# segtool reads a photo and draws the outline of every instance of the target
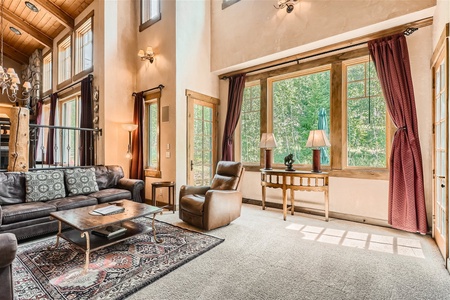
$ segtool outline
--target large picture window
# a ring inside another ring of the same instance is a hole
[[[330,73],[329,66],[305,72],[295,73],[273,78],[268,81],[272,91],[272,107],[273,132],[277,140],[277,146],[274,150],[274,163],[283,165],[285,156],[291,153],[294,155],[295,164],[311,164],[311,149],[305,147],[309,134],[310,130],[318,129],[320,116],[321,111],[325,111],[325,118],[329,118],[330,104]]]
[[[264,157],[258,147],[261,133],[274,133],[278,145],[273,150],[273,167],[279,169],[284,169],[284,157],[293,153],[295,170],[311,171],[312,159],[312,151],[306,145],[310,130],[324,130],[332,146],[321,148],[321,163],[324,170],[332,172],[332,176],[379,179],[388,179],[388,160],[393,133],[393,125],[387,114],[381,87],[373,64],[370,60],[368,49],[357,49],[341,54],[335,54],[279,68],[253,74],[247,74],[241,116],[240,130],[236,136],[235,150],[248,170],[256,171],[264,165]]]

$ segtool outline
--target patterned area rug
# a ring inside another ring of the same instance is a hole
[[[224,240],[215,237],[181,228],[159,221],[155,221],[156,230],[158,239],[164,239],[161,244],[154,243],[152,233],[142,234],[122,242],[91,253],[89,269],[86,275],[82,273],[86,255],[63,239],[59,247],[54,250],[46,249],[54,245],[56,238],[52,237],[26,245],[20,245],[13,265],[14,273],[14,285],[16,300],[35,299],[122,299],[172,271],[187,262],[220,244]],[[149,219],[139,218],[138,222],[150,223]]]

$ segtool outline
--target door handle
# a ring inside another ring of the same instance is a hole
[[[194,164],[192,159],[190,162],[190,168],[192,172],[193,170],[193,166]]]
[[[441,188],[445,188],[445,184],[441,184]]]

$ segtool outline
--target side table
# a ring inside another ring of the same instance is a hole
[[[152,185],[152,200],[153,206],[156,206],[156,189],[159,188],[168,188],[168,204],[160,208],[166,208],[173,211],[174,214],[176,210],[175,201],[175,182],[171,181],[164,181],[162,182],[153,182]]]

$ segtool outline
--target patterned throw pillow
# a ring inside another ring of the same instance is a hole
[[[98,186],[96,181],[95,170],[94,168],[77,168],[73,169],[65,169],[64,171],[65,177],[65,181],[69,196],[72,196],[82,194],[87,194],[99,191]]]
[[[42,170],[44,171],[25,172],[26,193],[25,198],[26,202],[30,202],[43,201],[55,199],[65,197],[64,176],[63,171],[59,170]]]

